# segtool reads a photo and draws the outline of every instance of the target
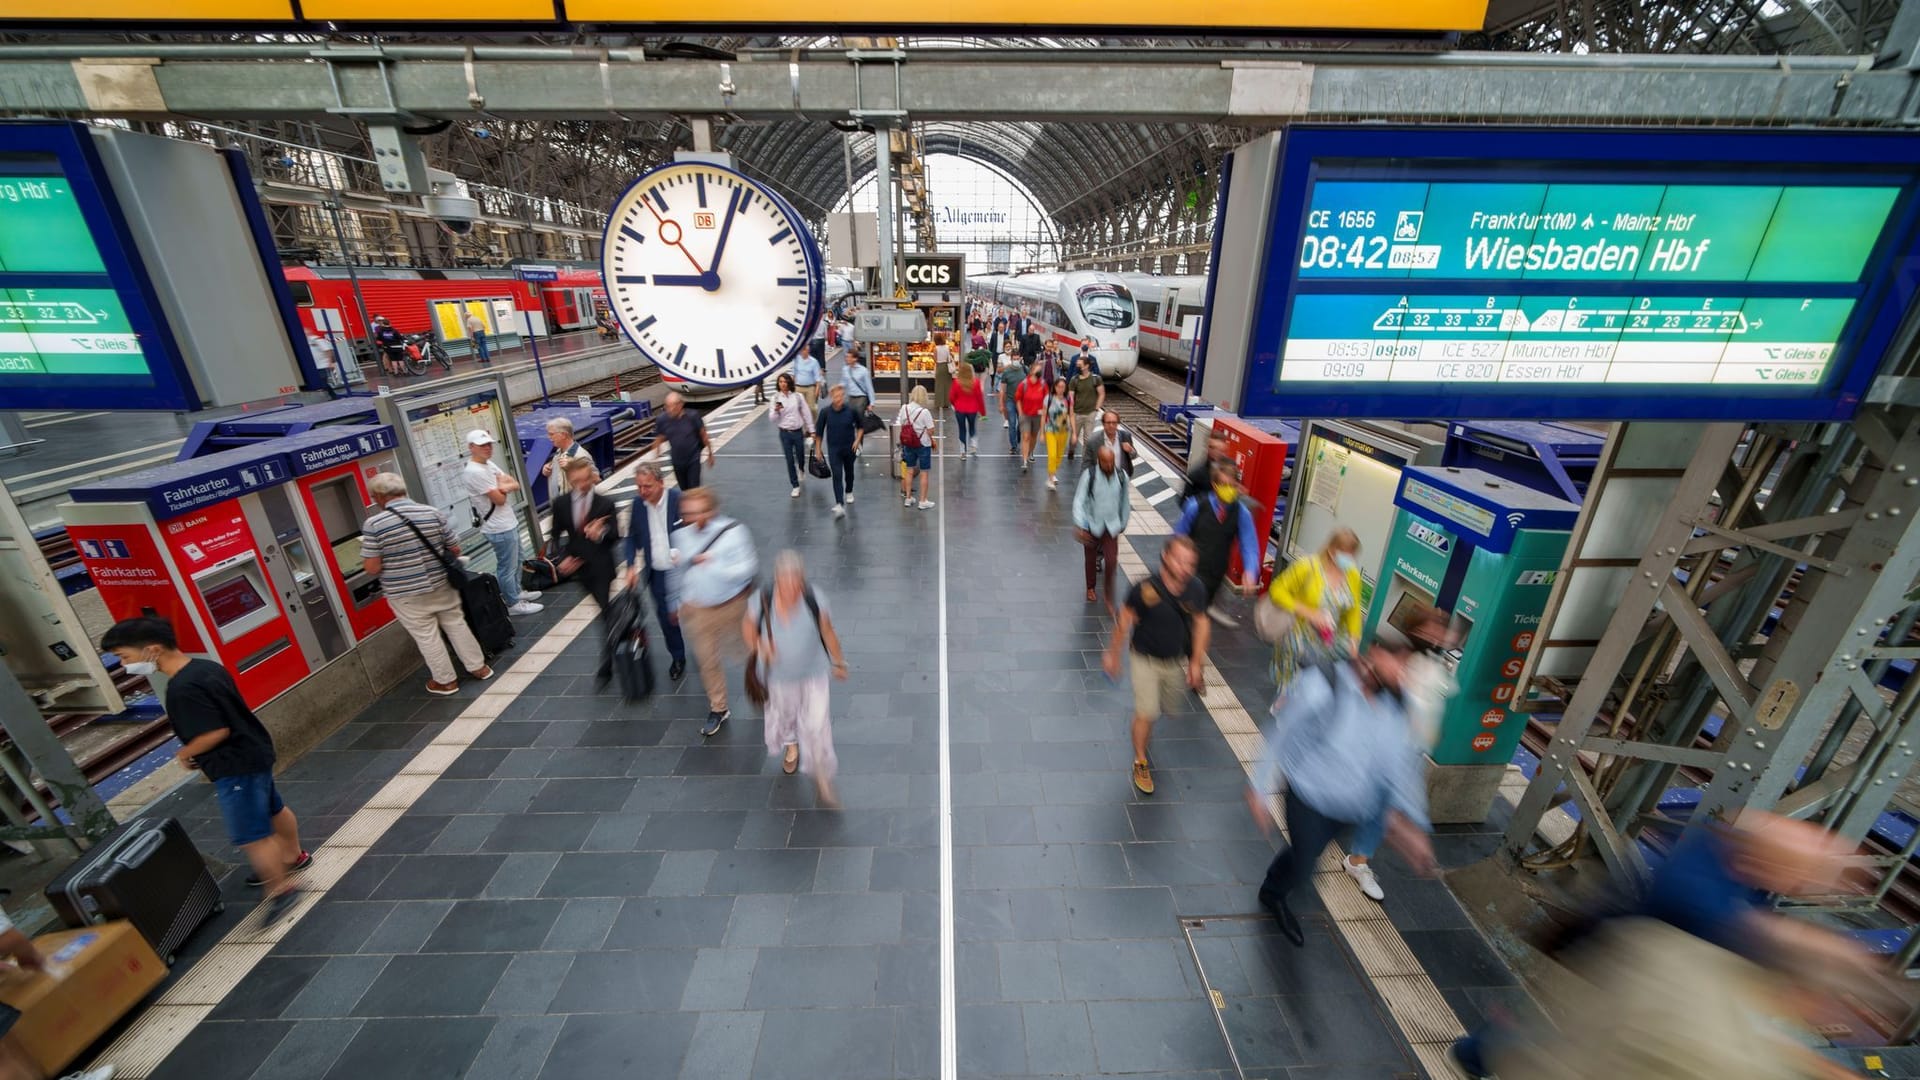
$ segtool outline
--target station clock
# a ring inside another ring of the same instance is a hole
[[[638,177],[611,209],[603,250],[603,277],[611,309],[630,340],[661,369],[697,385],[726,386],[756,382],[803,348],[809,330],[821,313],[823,271],[820,250],[801,219],[779,194],[735,170],[707,162],[685,161],[661,166]]]

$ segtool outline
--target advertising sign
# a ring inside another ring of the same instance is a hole
[[[1249,374],[1248,411],[1264,415],[1827,420],[1851,416],[1892,338],[1917,284],[1901,267],[1916,254],[1920,139],[1833,133],[1295,129],[1286,136]]]
[[[960,289],[965,285],[964,256],[960,254],[912,252],[902,254],[904,287],[910,290],[933,290]]]

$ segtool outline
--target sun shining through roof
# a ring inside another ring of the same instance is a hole
[[[1026,188],[993,168],[961,155],[929,153],[926,166],[930,206],[941,250],[966,254],[969,274],[1057,264],[1059,252],[1053,224]],[[862,182],[851,200],[854,211],[874,211],[877,193],[871,173]],[[845,212],[849,200],[843,196],[834,209]]]

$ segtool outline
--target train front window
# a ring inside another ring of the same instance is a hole
[[[1093,328],[1107,330],[1119,330],[1132,326],[1136,320],[1132,297],[1124,290],[1111,285],[1094,284],[1084,286],[1077,291],[1077,299],[1084,316]]]

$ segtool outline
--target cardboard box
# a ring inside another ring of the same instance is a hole
[[[129,921],[116,921],[86,928],[56,932],[36,938],[34,943],[47,963],[43,972],[31,972],[0,963],[0,1002],[22,1013],[9,1033],[47,1075],[56,1075],[145,998],[167,975],[167,967]]]

